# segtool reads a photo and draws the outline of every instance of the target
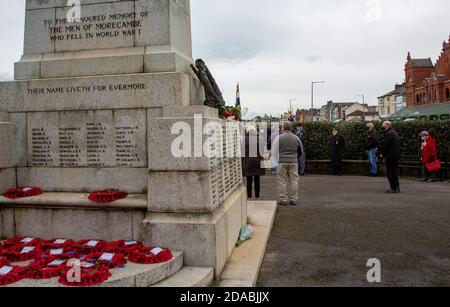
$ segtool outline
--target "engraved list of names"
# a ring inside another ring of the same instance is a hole
[[[39,167],[143,167],[147,166],[146,151],[146,111],[116,110],[118,111],[85,111],[67,112],[31,113],[28,119],[29,165]]]

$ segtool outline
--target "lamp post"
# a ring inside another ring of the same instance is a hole
[[[289,105],[291,114],[293,113],[292,102],[297,100],[295,97],[294,99],[290,99],[289,101]]]
[[[314,109],[314,85],[317,84],[322,84],[326,82],[324,81],[313,81],[311,84],[311,109]]]

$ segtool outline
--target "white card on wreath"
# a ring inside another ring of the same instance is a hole
[[[95,247],[99,242],[100,241],[95,241],[93,240],[86,243],[86,245],[90,247]]]
[[[32,190],[32,188],[25,188],[24,187],[23,192],[28,192]]]
[[[161,254],[160,253],[164,250],[162,249],[158,247],[151,250],[151,252],[155,255]]]
[[[80,265],[81,267],[86,268],[90,268],[94,266],[94,265],[93,263],[85,262],[81,262]]]
[[[26,254],[34,250],[36,248],[34,247],[24,247],[21,252],[21,254]]]
[[[135,241],[127,241],[126,243],[125,241],[125,246],[129,246],[137,244],[137,242]]]
[[[4,267],[0,268],[0,276],[3,276],[9,274],[13,269],[12,267],[8,266],[2,266]]]
[[[110,261],[112,260],[115,255],[116,254],[110,253],[103,253],[101,257],[100,256],[99,260]]]
[[[58,245],[63,244],[67,242],[67,240],[63,239],[58,239],[54,241],[54,244]]]
[[[56,267],[61,265],[67,260],[56,260],[52,261],[52,262],[47,265],[51,267]]]
[[[63,249],[54,249],[50,250],[50,255],[59,255],[63,254]]]
[[[35,238],[28,237],[26,238],[25,238],[20,242],[23,243],[29,243],[33,241],[34,239]]]

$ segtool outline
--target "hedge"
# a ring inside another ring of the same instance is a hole
[[[357,123],[341,123],[337,124],[320,122],[305,123],[304,128],[308,134],[306,145],[307,155],[307,160],[325,160],[329,159],[331,133],[333,128],[337,128],[346,141],[346,147],[344,151],[344,159],[349,160],[367,160],[366,147],[366,140],[367,134],[366,123],[361,122]],[[438,151],[438,156],[443,157],[450,158],[450,121],[416,121],[414,122],[394,122],[393,126],[400,136],[401,142],[402,155],[414,155],[419,156],[421,151],[421,143],[420,132],[425,130],[433,133],[437,141]],[[380,136],[380,147],[383,146],[383,133],[382,122],[373,122]]]

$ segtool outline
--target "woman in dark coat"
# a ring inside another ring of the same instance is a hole
[[[343,162],[342,161],[343,151],[345,147],[345,138],[340,135],[339,134],[337,129],[333,129],[333,131],[330,144],[331,146],[331,154],[332,170],[332,174],[341,176],[342,174],[342,166]]]
[[[245,143],[245,156],[242,158],[243,176],[247,178],[247,195],[249,199],[252,198],[253,193],[253,184],[254,182],[255,193],[255,197],[257,200],[260,196],[260,177],[265,175],[265,169],[261,167],[261,163],[264,159],[262,155],[261,151],[264,147],[264,140],[254,127],[247,128]]]

